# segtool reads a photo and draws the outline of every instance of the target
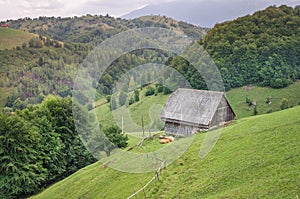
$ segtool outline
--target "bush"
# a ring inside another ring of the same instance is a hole
[[[126,93],[122,91],[119,96],[119,100],[120,106],[121,106],[125,105],[127,98],[127,94]]]
[[[153,87],[149,86],[148,85],[146,92],[145,91],[145,96],[150,96],[154,94],[155,93],[155,89]]]
[[[280,108],[282,110],[287,109],[289,107],[288,102],[289,101],[285,98],[283,98],[281,103]]]
[[[139,101],[139,92],[140,91],[136,90],[134,92],[134,101],[137,102]]]
[[[169,88],[165,87],[163,87],[163,94],[170,94],[171,92],[171,90]]]
[[[115,110],[117,108],[117,104],[115,98],[112,98],[111,101],[111,110]]]
[[[133,104],[135,101],[133,97],[130,97],[129,101],[129,105]]]
[[[253,114],[254,116],[258,114],[257,107],[258,106],[255,106],[253,112]]]
[[[87,108],[89,111],[93,109],[94,108],[92,104],[88,104],[87,107]]]
[[[110,103],[111,101],[111,97],[112,96],[108,95],[105,97],[107,102]]]
[[[157,89],[158,94],[159,93],[163,92],[164,88],[163,90],[163,86],[159,86]]]
[[[247,106],[252,106],[252,100],[250,99],[246,96],[246,103],[249,105]]]

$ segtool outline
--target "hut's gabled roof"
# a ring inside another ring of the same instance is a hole
[[[180,88],[171,94],[164,107],[160,115],[161,119],[166,120],[181,121],[194,124],[208,125],[212,119],[224,94],[223,92],[209,91],[188,89],[184,89]]]

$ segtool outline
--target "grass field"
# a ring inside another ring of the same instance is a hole
[[[247,117],[253,115],[253,111],[254,107],[249,107],[245,102],[247,97],[253,101],[257,103],[257,108],[258,114],[268,113],[280,110],[280,106],[283,98],[287,98],[289,106],[295,106],[299,104],[300,100],[300,83],[299,81],[285,88],[277,89],[270,88],[266,87],[259,87],[255,86],[250,90],[245,89],[245,87],[241,88],[233,89],[226,93],[227,97],[235,112],[238,118]],[[272,97],[272,102],[270,105],[264,102],[267,97]]]
[[[112,113],[110,110],[110,103],[103,103],[103,99],[94,104],[100,105],[94,110],[98,118],[100,124],[104,126],[104,127],[109,126],[115,124],[115,121],[121,121],[121,117],[124,116],[124,128],[130,128],[128,119],[132,119],[133,122],[140,126],[141,126],[142,120],[142,116],[144,120],[145,130],[146,131],[148,130],[152,120],[158,119],[159,114],[164,104],[168,97],[168,95],[159,94],[156,96],[143,97],[143,93],[141,91],[141,100],[135,103],[128,107],[123,106],[116,110]],[[124,115],[127,110],[129,115]]]
[[[245,87],[233,89],[226,93],[227,98],[231,105],[238,118],[242,118],[252,116],[254,111],[253,112],[254,106],[249,107],[245,102],[246,97],[257,103],[257,108],[258,114],[261,114],[273,112],[280,110],[281,101],[284,97],[288,99],[289,106],[296,106],[300,101],[300,82],[297,82],[287,87],[280,89],[276,89],[265,87],[259,87],[255,86],[250,90],[246,90]],[[144,94],[145,89],[143,89],[140,94],[140,101],[132,105],[127,108],[125,106],[118,109],[112,114],[109,105],[104,98],[95,103],[97,107],[95,111],[99,121],[103,126],[109,126],[115,124],[115,120],[120,122],[122,116],[124,116],[124,122],[125,128],[128,123],[132,124],[128,121],[125,113],[128,111],[129,115],[133,122],[140,126],[141,124],[141,117],[143,116],[144,121],[145,125],[145,129],[149,129],[150,122],[159,119],[160,112],[168,97],[168,95],[159,94],[156,96],[145,97]],[[266,97],[272,97],[272,104],[265,103]]]
[[[193,143],[183,156],[163,170],[160,176],[160,181],[150,185],[145,192],[147,198],[296,198],[300,196],[300,177],[299,173],[300,165],[300,105],[293,108],[265,115],[256,116],[245,118],[238,120],[233,124],[223,129],[222,135],[216,145],[206,158],[202,159],[199,158],[199,150],[206,134],[197,134]],[[126,198],[145,184],[154,174],[153,172],[141,174],[133,174],[121,172],[108,168],[104,168],[100,163],[96,163],[83,169],[69,177],[55,184],[34,198]],[[142,191],[138,197],[145,197]]]
[[[36,36],[36,35],[26,32],[19,30],[12,29],[8,28],[0,28],[0,50],[9,49],[11,49],[17,46],[19,46],[21,47],[23,43],[28,43],[30,39]]]

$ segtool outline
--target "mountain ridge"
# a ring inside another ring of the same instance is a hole
[[[130,19],[147,15],[157,15],[157,14],[169,16],[177,20],[185,21],[190,23],[204,27],[212,28],[215,24],[234,19],[238,17],[246,15],[251,14],[258,10],[262,10],[272,5],[278,5],[278,6],[282,4],[280,0],[262,1],[257,0],[253,1],[243,1],[237,0],[228,2],[224,1],[195,1],[191,0],[187,1],[182,1],[179,0],[165,3],[151,4],[144,7],[140,9],[135,10],[129,13],[122,16],[122,18]],[[286,5],[293,6],[300,5],[300,1],[291,1],[286,3]]]

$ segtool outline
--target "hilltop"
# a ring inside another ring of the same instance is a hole
[[[108,15],[104,16],[100,15],[88,15],[78,17],[68,17],[64,18],[58,17],[41,17],[33,19],[29,18],[9,21],[7,23],[12,28],[24,30],[44,36],[48,36],[56,40],[67,42],[88,43],[94,45],[98,45],[102,41],[116,34],[129,29],[148,27],[154,27],[170,29],[185,33],[189,36],[199,39],[206,33],[207,29],[184,22],[180,22],[168,17],[163,17],[163,20],[155,20],[159,17],[141,18],[137,18],[132,20],[128,20],[119,18],[115,18]],[[193,29],[192,34],[187,30],[188,29]]]
[[[24,43],[28,45],[29,41],[33,38],[38,36],[37,35],[24,31],[8,28],[0,28],[0,50],[8,49],[12,49],[17,47],[17,46],[21,47]]]
[[[250,117],[235,121],[232,125],[223,129],[221,137],[213,149],[206,158],[202,159],[198,157],[200,147],[206,135],[198,133],[193,143],[183,156],[163,170],[160,176],[160,181],[155,185],[153,182],[145,191],[147,198],[171,198],[175,197],[184,198],[190,198],[201,197],[205,198],[226,197],[233,197],[237,198],[246,197],[281,198],[293,198],[299,196],[299,180],[298,169],[300,165],[300,153],[298,145],[300,138],[300,124],[299,120],[300,106],[290,109],[266,115]],[[81,170],[69,177],[55,184],[40,194],[32,198],[78,198],[82,197],[93,198],[124,198],[129,196],[148,182],[155,173],[136,174],[124,173],[103,166],[98,162]],[[142,192],[137,196],[144,197],[144,193]]]

